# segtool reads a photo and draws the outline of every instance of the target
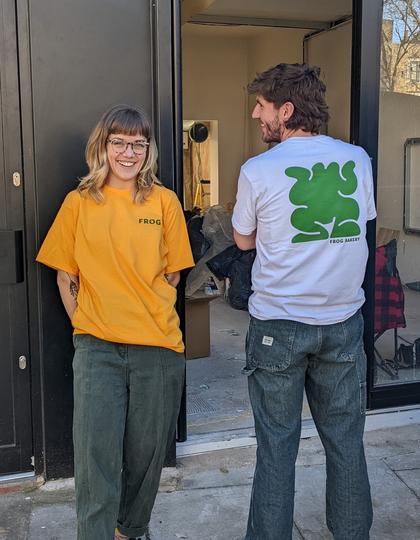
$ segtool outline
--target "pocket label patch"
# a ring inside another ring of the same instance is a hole
[[[274,339],[273,337],[267,336],[263,336],[262,343],[263,345],[272,346]]]

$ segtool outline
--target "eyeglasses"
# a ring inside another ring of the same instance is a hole
[[[112,146],[116,153],[122,153],[126,151],[128,146],[130,146],[134,154],[139,155],[143,155],[146,153],[149,143],[145,141],[127,142],[121,139],[115,138],[113,139],[108,139],[108,141]]]

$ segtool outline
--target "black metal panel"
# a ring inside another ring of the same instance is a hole
[[[0,285],[20,283],[23,281],[23,234],[21,230],[20,231],[0,230]]]
[[[53,0],[28,0],[29,10],[30,59],[33,111],[34,151],[34,181],[36,188],[38,231],[40,242],[48,229],[66,193],[77,186],[77,178],[85,173],[84,148],[90,131],[105,109],[116,103],[138,104],[152,115],[152,77],[150,3],[127,0],[74,0],[70,2],[57,2]],[[71,366],[73,351],[71,339],[71,328],[59,299],[54,272],[44,268],[40,270],[40,297],[39,308],[41,317],[40,340],[43,377],[45,460],[47,478],[72,475],[72,373]]]
[[[152,16],[153,38],[153,63],[155,108],[154,121],[159,149],[159,177],[166,187],[174,190],[182,202],[182,180],[179,176],[178,154],[176,150],[178,141],[176,130],[179,119],[177,115],[176,100],[182,99],[181,90],[178,86],[179,74],[174,67],[180,55],[180,51],[176,49],[180,30],[180,9],[179,0],[158,0],[153,5]],[[180,319],[182,332],[184,327],[184,283],[182,279],[178,289],[177,309]],[[185,384],[180,415],[178,420],[176,440],[185,440],[182,418],[183,418],[182,410],[186,410],[185,403]],[[176,466],[176,441],[174,437],[165,460],[165,466]]]
[[[71,433],[72,411],[72,357],[71,328],[60,302],[53,270],[34,266],[33,258],[66,193],[77,186],[77,177],[85,174],[84,149],[89,132],[104,110],[117,102],[141,105],[153,118],[157,133],[160,158],[160,176],[167,187],[174,187],[171,31],[171,0],[136,2],[132,0],[74,0],[65,3],[52,0],[16,0],[18,16],[23,123],[24,158],[26,173],[26,227],[32,233],[27,240],[29,264],[28,277],[33,288],[30,303],[33,356],[37,361],[33,370],[36,471],[43,472],[50,478],[72,475],[72,448]]]
[[[172,14],[172,0],[156,0],[153,4],[152,14],[153,40],[152,52],[153,56],[153,89],[155,101],[154,114],[154,123],[159,149],[159,177],[166,187],[175,190],[174,143],[173,77],[172,60],[173,51],[172,46],[173,41]]]
[[[181,202],[183,203],[183,155],[182,134],[183,126],[182,95],[182,55],[181,32],[181,4],[179,0],[173,0],[172,26],[173,30],[173,88],[174,110],[174,155],[175,161],[174,188]],[[178,442],[184,442],[187,438],[187,411],[186,378],[182,396],[177,426],[177,438]],[[177,308],[180,318],[180,325],[184,338],[185,344],[185,279],[183,275],[178,287],[178,297]]]
[[[376,388],[371,392],[370,401],[370,408],[373,409],[392,407],[398,407],[418,404],[420,401],[420,382],[410,383],[395,385],[391,387],[385,386]]]
[[[76,187],[78,177],[86,172],[84,160],[84,149],[89,133],[105,109],[117,103],[138,104],[152,114],[152,100],[151,41],[149,3],[130,0],[73,0],[69,2],[57,2],[53,0],[30,0],[30,18],[33,106],[35,138],[36,174],[38,190],[40,229],[41,235],[46,232],[65,194]]]
[[[353,33],[351,119],[351,140],[364,148],[372,159],[372,164],[375,187],[375,201],[376,199],[376,188],[378,145],[379,100],[380,48],[382,17],[382,0],[353,0]],[[371,396],[373,385],[374,343],[374,295],[376,231],[376,220],[368,221],[367,232],[367,238],[369,249],[369,256],[364,283],[366,302],[363,308],[363,312],[365,320],[365,348],[368,358],[368,406],[372,409]]]
[[[34,262],[38,245],[38,239],[36,206],[34,151],[32,111],[32,95],[29,38],[29,6],[27,0],[16,0],[18,48],[19,54],[18,61],[20,85],[21,127],[25,189],[25,225],[26,233],[25,237],[26,259],[27,263],[26,276],[28,295],[29,321],[30,319],[29,332],[31,351],[31,387],[32,409],[33,439],[33,449],[35,465],[35,473],[41,476],[45,471],[44,435],[42,368],[40,360],[40,331],[41,325],[39,303],[39,288],[38,277]]]
[[[14,173],[22,173],[20,122],[15,10],[15,0],[3,0],[0,5],[0,199],[0,345],[0,474],[31,471],[32,441],[30,386],[30,361],[28,337],[27,304],[27,295],[22,256],[22,232],[24,225],[23,189],[15,177],[15,186],[12,180]],[[19,357],[25,357],[21,360],[19,368]]]
[[[181,202],[183,203],[184,194],[183,187],[183,142],[182,138],[183,130],[183,99],[182,76],[182,54],[181,31],[181,4],[180,0],[173,0],[173,12],[172,16],[173,34],[173,89],[174,111],[174,128],[175,168],[175,190]]]

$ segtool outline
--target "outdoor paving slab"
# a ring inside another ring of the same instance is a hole
[[[152,518],[152,540],[242,540],[245,533],[254,466],[256,447],[232,448],[199,455],[182,457],[179,461],[177,469],[165,469]],[[374,522],[371,533],[371,540],[420,540],[420,424],[367,433],[365,439],[374,508]],[[40,488],[26,493],[8,493],[0,497],[0,540],[76,540],[76,523],[73,481],[49,482]],[[296,471],[296,491],[294,540],[332,540],[325,522],[325,457],[318,437],[301,441]]]
[[[325,516],[325,466],[320,465],[308,467],[306,466],[300,466],[296,467],[295,505],[294,520],[302,536],[306,540],[328,540],[332,538],[326,525]]]
[[[374,520],[371,532],[371,540],[420,540],[420,470],[400,471],[396,473],[381,459],[368,460],[369,475],[371,484],[374,513]],[[312,466],[296,468],[295,522],[305,540],[326,540],[332,538],[327,528],[325,518],[325,466]]]
[[[367,432],[364,437],[366,454],[367,458],[388,458],[395,456],[417,452],[420,450],[420,424],[413,424],[395,428]]]
[[[209,488],[211,487],[216,488],[243,485],[251,485],[253,479],[254,467],[244,468],[237,470],[230,470],[222,466],[220,470],[209,472],[204,471],[200,472],[193,478],[185,478],[181,480],[177,488],[181,490],[197,489],[198,486]]]
[[[196,489],[166,493],[159,493],[151,521],[151,540],[242,540],[245,532],[251,485],[216,488]],[[18,540],[76,540],[76,517],[74,504],[52,504],[39,506],[35,504],[31,514],[28,535],[17,536]],[[293,534],[293,540],[303,540],[296,529]],[[11,536],[4,536],[5,540]]]
[[[420,469],[414,469],[412,470],[401,470],[394,472],[416,496],[420,504]],[[420,524],[419,527],[419,533],[418,537],[420,540]],[[418,510],[420,505],[417,505]]]
[[[170,494],[160,493],[158,497],[156,507],[152,517],[151,528],[153,540],[176,540],[180,539],[193,540],[243,540],[245,534],[249,501],[251,485],[222,488],[211,488],[200,490],[179,491]],[[293,533],[293,540],[303,540],[296,528]]]
[[[371,540],[416,540],[420,539],[420,501],[409,487],[383,461],[368,461],[369,474],[372,490],[372,494],[374,514],[374,520],[371,535]]]
[[[0,495],[0,540],[7,540],[12,538],[21,539],[26,538],[30,520],[31,504],[30,498],[23,493],[12,493],[14,494]]]
[[[39,506],[34,509],[31,515],[28,540],[76,540],[77,535],[76,530],[76,513],[74,504],[55,504],[57,505]]]
[[[318,437],[313,437],[306,439],[301,439],[297,458],[296,463],[297,466],[302,466],[309,467],[307,466],[325,465],[325,453],[321,442]]]
[[[397,471],[411,470],[420,469],[420,449],[417,451],[405,453],[401,453],[397,455],[391,456],[384,458],[384,461],[392,470]]]
[[[242,485],[251,485],[254,472],[256,447],[247,447],[249,448],[232,449],[184,458],[179,461],[180,480],[178,484],[178,489],[183,490],[202,488]]]

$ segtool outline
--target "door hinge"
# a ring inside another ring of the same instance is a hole
[[[12,177],[13,181],[13,185],[16,187],[20,187],[21,185],[21,176],[19,172],[14,172]]]

